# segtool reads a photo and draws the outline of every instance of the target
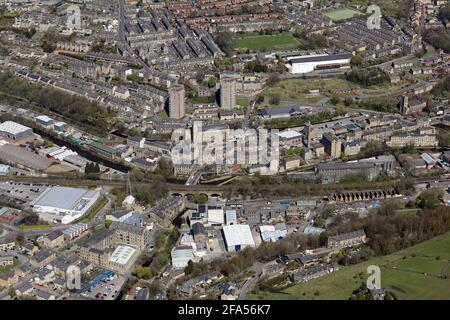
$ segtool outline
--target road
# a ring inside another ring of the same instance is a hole
[[[244,118],[243,127],[244,130],[248,128],[250,124],[251,116],[252,113],[256,106],[256,101],[252,101],[254,100],[250,101],[248,108],[247,107],[246,113]]]
[[[127,52],[133,58],[141,63],[145,71],[149,73],[154,73],[148,65],[146,61],[142,59],[139,55],[137,55],[129,45],[126,39],[126,37],[125,32],[126,34],[125,25],[126,21],[125,4],[125,0],[119,0],[119,26],[118,30],[119,42],[123,51]]]
[[[186,181],[185,185],[188,186],[192,186],[197,185],[202,175],[208,171],[203,167],[199,169],[192,173]]]
[[[246,281],[242,287],[239,292],[239,300],[241,300],[245,299],[248,294],[263,276],[264,276],[265,272],[264,266],[262,263],[256,262],[253,266],[248,269],[247,271],[252,271],[256,274]]]

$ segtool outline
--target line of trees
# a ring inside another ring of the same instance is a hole
[[[351,72],[347,73],[347,80],[361,85],[365,87],[382,84],[387,82],[391,79],[387,74],[378,68],[373,68],[369,69],[353,69]]]
[[[16,77],[9,72],[0,73],[0,95],[7,97],[14,97],[26,100],[43,108],[62,115],[66,117],[88,125],[95,128],[97,131],[104,132],[110,129],[115,114],[110,110],[96,103],[91,102],[85,98],[67,93],[61,90],[29,83],[25,80]]]

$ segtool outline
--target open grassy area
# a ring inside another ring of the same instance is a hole
[[[388,83],[384,83],[379,85],[375,85],[365,88],[363,88],[356,83],[340,78],[318,79],[307,79],[298,78],[279,81],[274,85],[265,89],[263,93],[266,97],[278,96],[284,104],[294,103],[315,104],[324,98],[325,94],[332,89],[353,89],[356,94],[359,95],[363,94],[368,96],[372,96],[393,94],[404,86],[407,82],[403,81],[395,85],[392,85]],[[311,95],[309,90],[320,90],[320,95]],[[259,107],[271,107],[267,104],[261,105]],[[344,94],[341,98],[345,98]]]
[[[266,35],[252,34],[236,37],[233,40],[234,48],[247,49],[258,51],[279,50],[284,50],[296,48],[299,44],[298,40],[291,34],[287,32],[271,35]]]
[[[276,292],[269,292],[265,291],[250,295],[248,299],[271,299],[275,300],[282,299],[309,299],[342,300],[349,299],[353,291],[359,287],[361,283],[367,281],[367,265],[378,265],[381,269],[381,285],[392,292],[400,300],[414,300],[423,299],[428,300],[441,299],[450,300],[450,233],[441,236],[390,255],[372,259],[367,262],[352,266],[342,267],[339,271],[323,277]]]
[[[250,101],[246,98],[241,98],[237,97],[236,100],[236,104],[240,106],[244,107],[248,106],[249,102]]]
[[[278,95],[281,101],[287,101],[305,103],[315,103],[323,98],[322,96],[310,96],[309,90],[319,89],[323,93],[328,90],[333,89],[345,89],[352,88],[359,89],[358,85],[343,79],[336,79],[332,78],[328,79],[304,79],[299,78],[280,81],[273,86],[265,89],[264,94],[265,96]]]
[[[165,120],[169,118],[169,117],[166,111],[163,111],[158,114],[161,119]]]
[[[21,225],[20,228],[22,230],[33,230],[44,229],[48,229],[52,228],[52,226],[48,224],[44,224],[40,225]]]
[[[358,11],[350,9],[338,9],[340,10],[336,10],[330,11],[324,14],[326,15],[335,22],[345,20],[362,15],[362,13]]]

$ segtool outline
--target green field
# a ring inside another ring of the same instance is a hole
[[[330,89],[342,89],[353,88],[357,89],[359,88],[356,84],[343,79],[336,79],[332,78],[328,79],[304,79],[298,78],[296,79],[281,80],[271,87],[267,87],[264,91],[264,96],[271,96],[276,95],[280,97],[280,101],[284,102],[288,104],[293,103],[297,103],[314,104],[323,99],[323,91],[326,91]],[[309,95],[309,90],[314,90],[319,88],[322,92],[322,95],[314,96]],[[270,107],[270,105],[261,105],[261,107]]]
[[[257,51],[280,50],[285,50],[292,49],[296,48],[299,44],[298,40],[291,34],[287,32],[271,35],[264,35],[252,34],[233,38],[233,45],[235,49],[248,49]]]
[[[355,11],[357,10],[347,9],[340,9],[338,10],[330,11],[324,14],[327,16],[335,22],[350,19],[357,16],[362,15],[361,12]]]
[[[51,229],[52,227],[52,225],[47,224],[44,224],[40,225],[21,225],[20,228],[22,230],[30,230],[47,229]]]
[[[301,299],[347,300],[351,295],[367,278],[366,270],[368,265],[378,265],[381,269],[381,285],[392,292],[399,300],[432,300],[439,299],[450,300],[450,233],[441,236],[412,247],[387,256],[372,259],[367,262],[352,266],[343,267],[338,271],[329,275],[287,288],[283,290],[270,292],[265,291],[259,292],[248,297],[250,299],[261,299],[278,300],[283,299],[296,300]]]

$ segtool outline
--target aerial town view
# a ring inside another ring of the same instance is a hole
[[[450,300],[450,0],[0,0],[0,300],[128,300],[205,301],[246,301],[249,314],[267,314],[262,305],[275,300],[377,300]],[[179,314],[195,312],[187,305]]]

